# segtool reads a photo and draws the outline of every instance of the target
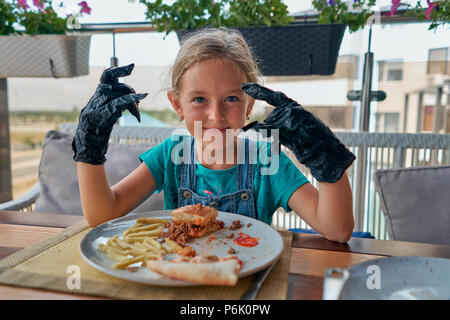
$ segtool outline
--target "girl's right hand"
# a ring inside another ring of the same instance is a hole
[[[255,99],[262,100],[274,106],[274,109],[263,122],[253,122],[242,128],[245,131],[251,129],[258,131],[262,129],[279,130],[279,142],[289,148],[295,155],[299,162],[305,165],[311,170],[311,174],[320,182],[326,182],[333,183],[339,180],[345,171],[352,163],[355,159],[355,155],[349,151],[327,126],[318,118],[306,110],[297,102],[287,97],[284,93],[267,88],[254,83],[246,83],[242,85],[242,90]]]
[[[73,159],[78,162],[82,162],[97,165],[103,164],[106,160],[105,156],[107,149],[110,136],[113,126],[120,117],[123,111],[127,109],[140,121],[138,106],[139,101],[145,98],[148,94],[136,94],[134,89],[123,83],[119,83],[118,78],[124,76],[130,75],[134,67],[134,63],[126,66],[106,69],[102,74],[101,79],[96,91],[87,104],[82,110],[79,117],[79,123],[72,144],[74,155]]]

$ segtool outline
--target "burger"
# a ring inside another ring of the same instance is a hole
[[[176,209],[171,212],[171,224],[170,222],[166,224],[167,231],[164,231],[162,235],[165,238],[169,238],[184,247],[188,241],[194,238],[199,238],[217,230],[224,228],[225,223],[223,221],[217,220],[218,212],[217,210],[211,207],[200,204],[195,204],[182,207]]]

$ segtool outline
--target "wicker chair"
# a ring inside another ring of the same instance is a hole
[[[186,131],[183,129],[179,129],[171,127],[125,127],[115,126],[111,134],[111,138],[110,142],[114,142],[128,144],[158,144],[168,137],[176,130]],[[34,211],[34,206],[40,194],[40,184],[38,181],[26,194],[17,199],[5,202],[0,204],[0,210],[24,211],[29,212]],[[63,133],[73,135],[75,132],[77,125],[76,123],[62,123],[60,126],[59,131]]]

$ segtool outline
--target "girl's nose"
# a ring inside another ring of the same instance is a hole
[[[211,102],[209,110],[209,120],[214,122],[218,122],[223,120],[224,118],[223,109],[224,109],[221,102],[219,101],[215,101]]]

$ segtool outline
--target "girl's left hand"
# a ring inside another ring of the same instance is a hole
[[[280,143],[293,151],[299,161],[310,169],[313,176],[320,182],[326,182],[333,183],[339,180],[345,171],[352,163],[355,159],[355,155],[349,151],[326,125],[318,118],[306,110],[297,102],[289,98],[282,92],[272,90],[254,83],[246,83],[242,85],[242,90],[252,97],[259,100],[263,100],[276,107],[263,122],[253,122],[244,127],[243,130],[253,129],[257,131],[261,129],[279,130],[279,135]]]
[[[80,113],[79,120],[72,144],[72,148],[74,152],[73,159],[77,162],[82,162],[97,165],[103,164],[106,160],[105,155],[107,151],[109,139],[114,125],[121,116],[123,111],[128,110],[140,121],[138,106],[139,101],[146,97],[148,94],[136,94],[135,90],[129,86],[118,81],[118,78],[130,75],[134,67],[134,63],[129,65],[121,67],[109,68],[103,71],[100,81],[95,92],[87,104]]]

